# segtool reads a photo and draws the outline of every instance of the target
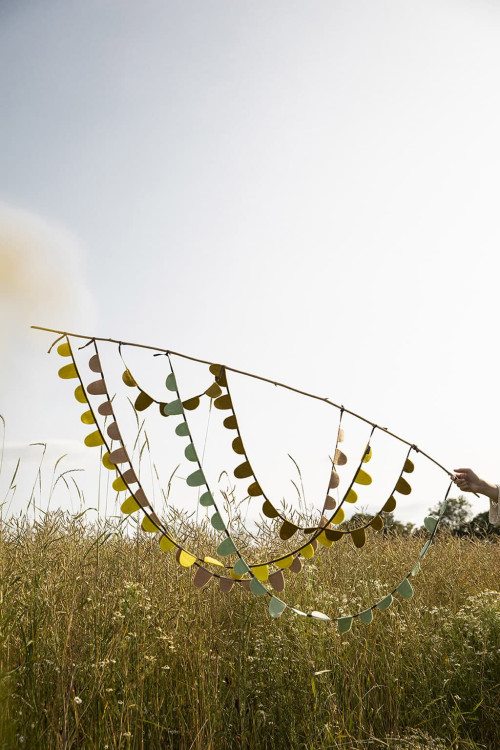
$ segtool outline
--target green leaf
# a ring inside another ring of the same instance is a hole
[[[194,445],[191,443],[186,446],[186,447],[184,452],[185,456],[189,461],[193,462],[197,462],[197,456],[196,451]]]
[[[225,530],[225,525],[223,520],[221,516],[217,511],[216,513],[214,513],[210,520],[211,524],[213,528],[219,531],[221,531]]]
[[[410,574],[414,577],[415,576],[420,572],[420,562],[417,562],[412,569]]]
[[[438,523],[438,519],[434,517],[430,516],[424,519],[424,524],[426,529],[431,533],[434,531]]]
[[[189,436],[189,430],[188,426],[186,422],[181,422],[175,429],[175,431],[177,435],[182,437]]]
[[[373,612],[371,608],[366,610],[365,610],[359,614],[359,617],[361,621],[365,624],[369,624],[372,622],[373,618]]]
[[[200,505],[207,507],[214,505],[214,501],[211,492],[207,491],[200,496],[199,501]]]
[[[176,392],[177,388],[175,376],[173,373],[170,373],[167,378],[166,381],[166,387],[169,391]]]
[[[217,550],[217,554],[221,556],[226,556],[236,552],[236,548],[233,541],[229,536],[218,545]]]
[[[205,478],[202,470],[199,469],[187,477],[186,481],[188,486],[197,487],[206,484]]]
[[[254,595],[259,596],[266,595],[267,591],[265,587],[257,578],[253,577],[250,582],[250,590]]]
[[[407,577],[398,585],[397,590],[398,594],[404,598],[412,598],[414,594],[414,591]]]
[[[168,416],[173,415],[178,415],[183,414],[183,410],[182,403],[179,398],[175,400],[166,404],[164,408],[164,414]]]
[[[237,575],[243,575],[248,572],[249,572],[249,568],[245,561],[242,558],[238,559],[238,560],[233,567],[234,573]]]
[[[419,556],[422,558],[426,553],[431,544],[431,540],[428,540],[424,545],[421,550]]]
[[[393,599],[392,594],[389,594],[379,602],[376,605],[378,609],[382,611],[386,609],[392,605]]]
[[[269,605],[269,613],[272,618],[278,618],[282,614],[286,607],[286,604],[278,598],[272,595]]]
[[[337,619],[337,623],[338,629],[340,633],[346,633],[351,629],[352,625],[353,617],[351,616],[345,616]]]

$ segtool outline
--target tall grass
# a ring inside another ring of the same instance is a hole
[[[397,599],[389,611],[377,613],[370,627],[356,621],[352,631],[340,637],[333,624],[299,618],[287,610],[277,622],[269,618],[265,601],[239,589],[224,595],[213,582],[200,592],[192,587],[192,572],[181,569],[172,554],[161,553],[156,542],[144,534],[132,539],[110,524],[91,529],[82,518],[54,512],[38,522],[12,521],[2,524],[0,538],[0,748],[177,748],[184,750],[368,748],[500,748],[500,546],[497,541],[461,539],[440,533],[414,582],[415,596],[412,601]],[[398,582],[417,557],[423,538],[371,535],[361,552],[344,540],[310,561],[299,575],[288,574],[284,599],[301,608],[317,608],[337,616],[369,605]],[[206,542],[203,528],[197,531],[200,547]]]

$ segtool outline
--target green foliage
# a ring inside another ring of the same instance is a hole
[[[465,495],[460,495],[456,498],[449,498],[444,512],[441,517],[440,526],[445,527],[451,531],[456,531],[466,524],[471,515],[471,503]],[[429,515],[439,515],[439,505],[434,508],[429,508]]]
[[[404,523],[395,518],[394,511],[389,513],[384,513],[382,514],[384,521],[385,529],[390,532],[398,534],[407,535],[411,534],[415,528],[414,524],[410,522]]]
[[[465,535],[484,537],[499,536],[500,534],[500,526],[496,525],[492,525],[489,521],[489,512],[484,512],[479,514],[478,514],[471,520],[460,527],[458,533]]]

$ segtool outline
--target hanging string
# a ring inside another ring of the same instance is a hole
[[[370,420],[347,408],[333,402],[328,397],[321,397],[280,382],[226,365],[224,365],[226,370],[272,384],[310,398],[321,401],[337,409],[343,408],[345,413],[349,414],[378,429],[382,430],[392,437],[409,446],[413,446],[414,450],[418,451],[429,460],[440,468],[452,478],[455,475],[436,460],[413,444],[384,427],[380,427]],[[209,365],[213,364],[212,362],[171,350],[132,342],[124,342],[113,338],[95,337],[90,337],[85,335],[66,332],[55,329],[38,326],[31,326],[32,329],[41,330],[72,337],[119,344],[121,346],[132,346],[158,352],[164,355],[171,355],[176,356],[199,363]]]
[[[106,400],[99,408],[99,414],[106,415],[110,415],[114,421],[108,428],[107,433],[112,440],[115,439],[120,445],[120,450],[124,450],[126,459],[118,462],[120,463],[127,463],[131,465],[131,470],[127,470],[124,475],[118,465],[113,464],[108,457],[109,468],[113,466],[122,482],[134,498],[138,506],[149,519],[152,526],[162,533],[168,540],[182,552],[183,550],[170,536],[164,529],[163,525],[156,515],[145,495],[136,476],[129,458],[119,431],[107,385],[102,371],[97,344],[95,339],[90,339],[84,347],[93,344],[96,356],[91,358],[90,365],[91,370],[100,374],[101,379],[95,383],[90,384],[95,386],[91,391],[89,385],[88,394],[100,394],[105,395]],[[181,434],[184,434],[189,438],[190,442],[189,446],[192,450],[193,457],[189,460],[195,460],[198,464],[201,477],[213,502],[216,513],[219,517],[218,521],[221,526],[217,527],[214,522],[214,528],[222,530],[222,526],[226,536],[231,542],[231,551],[236,553],[246,568],[246,571],[251,577],[250,583],[247,578],[245,583],[249,583],[250,589],[255,595],[266,594],[270,597],[270,612],[273,617],[279,616],[287,605],[275,596],[263,586],[261,581],[249,567],[262,567],[284,559],[302,551],[313,543],[322,531],[326,529],[325,525],[317,529],[310,540],[293,553],[289,553],[283,557],[267,563],[260,563],[250,566],[244,561],[239,551],[233,541],[225,525],[221,520],[217,507],[205,478],[202,467],[197,455],[190,430],[187,423],[185,411],[179,396],[173,368],[171,360],[171,355],[175,357],[175,353],[163,352],[168,357],[171,373],[171,377],[175,385],[172,389],[167,381],[167,387],[171,390],[175,389],[178,399],[177,404],[181,411],[176,411],[172,410],[172,414],[182,414],[184,421],[186,432]],[[338,627],[340,632],[345,632],[349,629],[354,618],[359,616],[365,622],[370,622],[372,617],[364,619],[364,615],[369,614],[376,606],[380,609],[384,609],[391,604],[393,594],[398,593],[402,596],[408,598],[413,595],[413,590],[408,580],[411,575],[416,575],[419,567],[418,561],[417,563],[408,574],[405,579],[382,600],[367,610],[353,615],[337,618]],[[80,402],[82,399],[77,395],[77,391],[80,390],[84,402],[88,405],[90,412],[85,416],[89,416],[97,428],[97,433],[91,434],[90,439],[86,444],[91,445],[99,445],[100,439],[108,451],[108,456],[111,452],[110,447],[97,421],[96,414],[86,395],[86,390],[83,385],[82,379],[73,354],[68,337],[72,334],[63,334],[58,340],[59,342],[65,335],[69,354],[71,358],[74,374],[69,375],[69,377],[77,377],[81,386],[74,392]],[[359,475],[358,483],[366,484],[371,482],[370,476],[367,477],[361,469],[367,455],[371,453],[370,442],[377,426],[369,421],[359,417],[363,421],[372,425],[367,447],[364,452],[359,465],[341,503],[336,509],[333,517],[338,513],[351,490]],[[422,549],[420,553],[420,557],[424,556],[429,548],[435,536],[439,522],[445,510],[447,499],[453,483],[453,475],[452,480],[448,487],[443,504],[440,509],[438,517],[430,517],[425,519],[425,526],[431,532],[431,536]],[[396,484],[393,493],[397,491],[406,494],[411,491],[407,481],[402,479],[402,475],[405,471],[412,472],[414,467],[409,459],[410,452],[413,450],[418,451],[417,447],[400,438],[393,436],[410,446],[404,467]],[[186,566],[188,567],[194,564],[208,573],[209,577],[205,582],[208,582],[210,577],[215,577],[221,579],[222,577],[208,570],[198,563],[196,556],[188,554],[191,559]],[[141,504],[135,497],[135,493],[130,489],[129,482],[138,484],[146,502]],[[307,614],[293,608],[290,608],[296,613],[310,617],[315,617],[321,619],[331,619],[326,615],[319,612],[314,612]],[[442,466],[426,454],[420,451],[426,457],[438,466]],[[336,407],[342,409],[341,414],[341,419],[343,411],[358,416],[342,407]],[[208,433],[208,424],[205,439],[204,454]],[[340,422],[337,438],[337,443],[339,442],[338,437],[340,433]],[[129,479],[130,471],[132,472],[133,479]],[[68,377],[68,375],[60,373],[62,377]],[[91,423],[86,419],[81,419],[86,423]],[[198,484],[194,480],[190,486]],[[120,357],[121,355],[121,342],[115,342],[120,344]],[[105,339],[97,339],[101,341],[109,341]],[[98,441],[93,435],[97,435],[99,439]],[[149,515],[148,508],[151,512],[152,516]],[[346,533],[353,533],[353,529]],[[179,561],[182,562],[182,553]],[[262,581],[268,580],[262,577]],[[254,582],[258,585],[254,588]],[[147,346],[142,348],[153,348]],[[185,357],[189,359],[195,359],[190,357]],[[101,410],[102,405],[106,407]],[[447,473],[446,469],[440,467]],[[258,379],[266,380],[263,377]],[[66,367],[61,369],[66,371]],[[188,453],[186,448],[186,458]],[[311,556],[307,553],[306,557]],[[409,468],[404,468],[408,466],[409,461]]]

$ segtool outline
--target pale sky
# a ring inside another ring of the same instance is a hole
[[[0,200],[0,254],[1,334],[0,412],[7,422],[7,451],[2,480],[19,454],[24,456],[26,478],[36,464],[33,442],[49,441],[51,460],[67,451],[66,467],[96,464],[84,452],[78,406],[56,372],[61,363],[45,354],[53,336],[28,329],[33,324],[161,346],[280,380],[341,403],[420,446],[448,468],[469,465],[491,481],[500,481],[498,362],[497,358],[500,140],[500,7],[485,1],[260,1],[169,2],[5,0],[0,7]],[[241,385],[240,403],[257,459],[277,494],[285,494],[287,452],[297,456],[313,494],[323,479],[334,412]],[[419,524],[442,489],[438,479],[395,513]],[[276,411],[273,431],[257,417],[259,398]],[[214,434],[210,450],[221,459],[223,434]],[[486,501],[474,499],[475,513],[487,508]]]

